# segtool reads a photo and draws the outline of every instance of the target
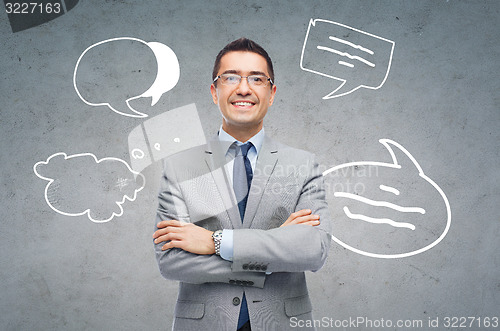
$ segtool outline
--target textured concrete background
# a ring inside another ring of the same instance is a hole
[[[128,160],[127,135],[145,119],[120,116],[105,107],[92,107],[79,100],[71,81],[77,59],[87,47],[102,40],[125,36],[164,43],[174,50],[182,67],[178,85],[151,108],[146,100],[135,104],[151,117],[187,104],[196,103],[206,133],[216,132],[221,120],[209,94],[212,63],[221,46],[243,35],[255,40],[266,48],[275,62],[277,98],[265,122],[266,132],[285,143],[317,153],[320,164],[328,167],[356,160],[391,161],[378,140],[389,137],[406,147],[449,197],[453,219],[448,235],[435,248],[418,255],[401,259],[383,260],[361,256],[333,243],[328,262],[319,273],[307,273],[316,318],[329,317],[339,320],[362,317],[378,320],[423,320],[460,316],[497,317],[500,298],[499,212],[500,88],[499,72],[500,44],[500,1],[212,1],[81,1],[66,14],[44,24],[13,34],[7,15],[0,12],[0,116],[1,134],[0,325],[0,330],[169,330],[177,291],[177,282],[163,280],[157,269],[151,239],[161,165],[156,163],[143,171],[147,183],[134,202],[124,203],[124,215],[104,224],[93,224],[86,216],[70,217],[53,212],[43,198],[46,183],[33,173],[33,165],[57,152],[72,154],[91,152],[99,158],[112,157]],[[385,84],[378,90],[361,89],[341,98],[321,100],[340,83],[299,69],[299,58],[310,18],[333,20],[396,42],[391,70]],[[477,323],[464,329],[479,330]],[[130,60],[129,53],[117,62]],[[391,327],[387,330],[419,329]]]

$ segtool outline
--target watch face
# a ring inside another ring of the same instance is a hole
[[[222,239],[222,231],[220,230],[218,230],[214,232],[212,236],[214,239],[218,239],[218,240]]]

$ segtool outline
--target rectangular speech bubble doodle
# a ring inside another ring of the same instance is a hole
[[[148,120],[131,131],[128,138],[131,166],[134,171],[140,172],[154,161],[157,161],[184,150],[198,146],[203,145],[207,142],[195,104],[189,104],[163,113]]]
[[[319,19],[310,19],[302,51],[300,62],[300,69],[337,80],[343,83],[322,99],[328,99],[346,95],[362,87],[370,89],[378,89],[385,83],[390,69],[395,43],[390,40],[335,22]]]

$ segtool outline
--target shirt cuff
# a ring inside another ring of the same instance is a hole
[[[222,236],[220,248],[220,255],[224,260],[231,261],[233,260],[233,247],[234,249],[233,240],[233,230],[229,229],[223,229],[222,234]]]

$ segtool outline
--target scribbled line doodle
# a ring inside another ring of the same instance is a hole
[[[146,42],[137,38],[121,37],[102,41],[88,47],[80,56],[75,66],[73,77],[73,84],[76,92],[82,101],[91,106],[106,106],[118,114],[130,117],[146,117],[149,116],[135,109],[130,102],[140,98],[151,98],[151,106],[155,105],[163,94],[174,88],[180,78],[180,67],[177,57],[170,47],[158,42]]]
[[[143,189],[145,184],[145,179],[143,175],[132,170],[126,162],[118,158],[108,157],[100,159],[90,153],[75,154],[69,156],[62,152],[51,155],[46,161],[37,162],[33,168],[36,175],[41,179],[48,181],[45,190],[45,199],[50,208],[60,214],[67,216],[76,216],[87,215],[92,222],[99,223],[107,222],[116,217],[122,216],[124,211],[122,206],[126,200],[133,201],[137,198],[137,193]]]
[[[334,223],[334,232],[332,239],[345,248],[366,256],[378,258],[402,258],[418,254],[428,250],[437,245],[447,234],[451,224],[451,209],[448,199],[442,189],[430,178],[426,175],[417,161],[405,148],[398,143],[389,139],[378,140],[388,151],[392,159],[391,163],[367,161],[352,162],[333,167],[323,172],[326,186],[327,198]]]
[[[385,83],[390,70],[395,43],[390,40],[335,22],[319,19],[311,19],[306,34],[301,55],[300,66],[302,70],[343,82],[342,84],[322,98],[329,99],[347,95],[361,88],[378,89]]]

